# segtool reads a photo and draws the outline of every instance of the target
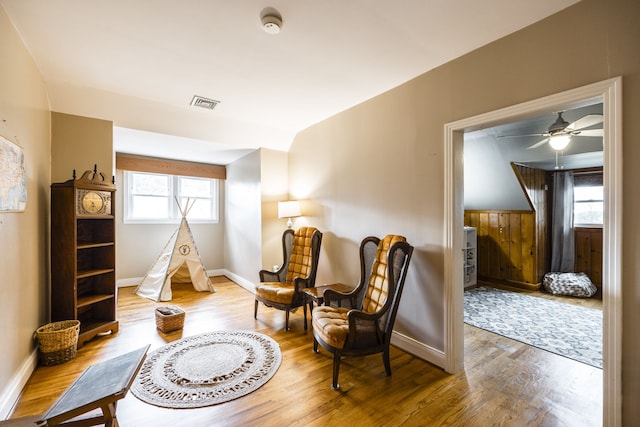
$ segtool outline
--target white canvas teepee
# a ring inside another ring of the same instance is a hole
[[[137,295],[157,301],[167,301],[172,300],[171,279],[182,267],[186,266],[194,287],[197,291],[208,291],[215,292],[214,287],[206,272],[197,249],[186,217],[193,204],[188,199],[184,210],[176,200],[180,209],[182,219],[179,227],[173,234],[136,289]]]

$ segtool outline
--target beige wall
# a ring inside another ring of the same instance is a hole
[[[225,190],[226,198],[224,215],[226,219],[224,245],[225,269],[234,274],[233,278],[246,287],[251,287],[258,279],[258,272],[261,267],[262,260],[261,255],[262,242],[261,221],[262,214],[261,209],[261,154],[259,149],[227,166],[227,178],[225,182]]]
[[[640,418],[640,339],[635,332],[640,321],[637,303],[640,299],[638,251],[640,247],[640,228],[635,214],[640,208],[637,189],[640,185],[640,143],[640,24],[640,4],[635,0],[584,0],[575,6],[425,74],[397,88],[299,133],[289,151],[290,192],[310,198],[318,215],[308,219],[320,228],[326,230],[318,281],[342,280],[353,281],[357,278],[357,244],[368,234],[382,235],[388,233],[402,233],[416,246],[395,329],[435,349],[443,349],[444,201],[444,127],[446,123],[618,76],[623,76],[624,201],[623,318],[623,417],[625,426]]]
[[[51,160],[52,170],[51,174],[52,182],[63,182],[72,178],[74,168],[79,179],[85,170],[92,170],[96,164],[99,172],[103,173],[108,180],[115,174],[113,144],[113,125],[110,121],[53,112],[51,132],[52,138]]]
[[[40,326],[48,322],[48,243],[50,163],[50,114],[44,80],[4,11],[0,8],[0,118],[0,135],[20,145],[24,151],[28,199],[26,209],[23,213],[0,213],[0,325],[0,342],[4,350],[0,359],[0,419],[4,419],[9,412],[9,405],[15,401],[36,362],[35,346],[32,339],[34,331]]]
[[[261,205],[262,241],[262,259],[261,268],[272,269],[274,265],[279,265],[283,263],[282,254],[282,234],[286,228],[286,219],[278,219],[278,201],[289,200],[288,189],[288,153],[264,148],[260,150],[261,156],[261,193],[262,201]]]

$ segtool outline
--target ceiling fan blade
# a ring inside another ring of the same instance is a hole
[[[549,134],[545,134],[537,133],[535,134],[531,134],[511,135],[498,135],[497,138],[507,138],[526,137],[544,137],[548,135]]]
[[[573,131],[578,130],[592,126],[603,122],[603,115],[599,114],[591,114],[583,117],[568,125],[566,129]]]
[[[534,149],[539,147],[543,145],[549,141],[549,138],[544,138],[543,140],[539,141],[536,143],[528,147],[527,149]]]
[[[588,130],[576,131],[576,132],[575,136],[596,137],[603,137],[603,129],[590,129],[592,130]]]

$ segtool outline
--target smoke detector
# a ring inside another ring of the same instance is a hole
[[[266,33],[271,34],[278,34],[281,30],[282,25],[282,21],[281,17],[272,13],[263,15],[261,19],[262,24],[262,28]]]

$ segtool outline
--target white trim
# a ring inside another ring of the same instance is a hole
[[[622,206],[623,194],[622,169],[623,163],[622,140],[622,78],[617,78],[612,84],[605,88],[604,97],[605,132],[604,139],[604,172],[605,196],[603,247],[603,282],[608,285],[603,291],[603,391],[604,405],[603,410],[604,426],[620,426],[622,422],[622,381],[621,377],[622,355],[622,257],[623,215]]]
[[[117,288],[126,287],[136,286],[142,281],[143,277],[138,277],[134,278],[128,278],[120,279],[116,281],[116,286]]]
[[[209,200],[211,207],[211,218],[188,218],[190,223],[215,224],[220,222],[219,214],[220,204],[219,193],[220,180],[215,178],[187,176],[150,172],[133,171],[123,170],[124,189],[123,204],[123,224],[179,224],[183,216],[179,200],[183,199],[181,188],[182,180],[198,180],[210,182],[211,184],[209,197],[190,197],[194,204],[198,200]],[[168,179],[169,194],[166,196],[156,196],[167,200],[167,211],[168,217],[164,218],[132,218],[130,209],[133,207],[133,197],[137,195],[140,196],[150,196],[146,194],[138,194],[134,195],[132,189],[132,175],[152,175],[164,177]]]
[[[445,362],[445,354],[441,351],[426,345],[410,337],[395,331],[392,331],[391,344],[400,349],[408,353],[433,364],[437,366],[444,366]]]
[[[118,288],[125,287],[138,286],[143,279],[143,277],[136,277],[132,278],[128,278],[118,279],[116,282],[116,287]],[[227,275],[227,271],[223,269],[217,269],[213,270],[207,270],[207,275],[210,277],[216,276]]]
[[[255,283],[227,270],[222,270],[224,271],[223,275],[224,275],[236,283],[250,292],[255,294]]]
[[[36,349],[28,356],[16,374],[11,380],[0,396],[0,419],[5,420],[10,416],[13,409],[17,403],[24,387],[35,370],[38,362],[38,354]]]
[[[444,200],[445,248],[444,304],[445,308],[445,371],[453,373],[463,369],[464,349],[462,278],[459,269],[462,246],[461,232],[463,224],[464,205],[460,202],[464,189],[460,155],[463,151],[463,135],[465,131],[470,131],[547,114],[560,109],[574,109],[601,99],[604,110],[604,156],[605,210],[603,248],[603,281],[606,285],[603,291],[603,425],[614,427],[621,426],[621,405],[622,293],[621,269],[622,255],[622,83],[621,76],[600,82],[454,122],[445,124],[445,196]]]

